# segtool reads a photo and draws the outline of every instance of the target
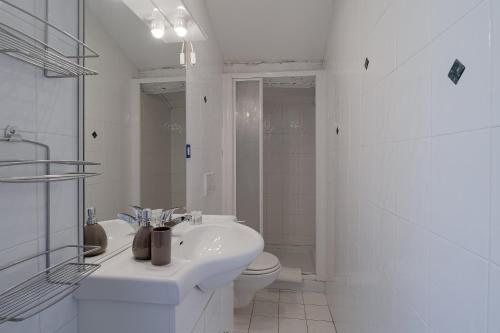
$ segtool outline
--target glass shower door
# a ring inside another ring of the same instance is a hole
[[[262,107],[262,79],[249,79],[247,80],[234,80],[233,90],[235,95],[234,96],[235,145],[234,150],[236,172],[234,185],[235,185],[234,193],[236,194],[235,208],[238,219],[245,221],[248,226],[261,233],[263,224],[262,181]]]

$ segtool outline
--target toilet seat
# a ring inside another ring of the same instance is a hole
[[[281,270],[281,266],[277,257],[267,252],[263,252],[252,262],[242,274],[235,279],[234,284],[234,304],[235,308],[239,308],[249,305],[254,298],[257,291],[265,288],[272,284],[278,277]]]
[[[257,259],[252,262],[242,274],[243,275],[263,275],[273,273],[281,268],[278,257],[266,252],[262,252]]]

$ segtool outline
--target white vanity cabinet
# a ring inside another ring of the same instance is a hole
[[[79,333],[223,333],[232,331],[233,313],[233,281],[262,252],[264,244],[261,236],[254,230],[234,222],[234,217],[203,215],[203,225],[179,224],[172,231],[172,260],[167,266],[154,266],[148,261],[135,260],[129,247],[113,246],[117,240],[123,239],[123,243],[128,244],[131,232],[119,232],[129,226],[124,222],[114,220],[102,224],[105,228],[107,235],[113,237],[109,241],[109,255],[101,258],[101,268],[85,280],[75,294],[79,307]]]
[[[225,333],[231,332],[233,321],[233,283],[211,292],[202,292],[198,288],[194,288],[179,305],[152,304],[132,302],[97,300],[79,298],[79,333],[94,333],[98,332],[113,333]]]
[[[233,289],[231,284],[230,286],[216,290],[199,318],[192,332],[195,333],[229,333],[232,331],[233,323]]]

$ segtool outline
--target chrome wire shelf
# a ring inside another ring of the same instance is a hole
[[[53,74],[47,77],[76,77],[84,75],[97,75],[98,73],[77,63],[81,59],[96,57],[100,56],[87,45],[72,35],[43,19],[5,0],[0,0],[0,2],[6,4],[10,9],[15,11],[16,16],[33,18],[44,25],[45,35],[47,40],[49,29],[60,36],[66,41],[73,45],[75,50],[78,54],[72,55],[67,55],[53,47],[49,46],[48,42],[39,39],[25,33],[18,29],[4,23],[0,23],[0,53],[4,54],[42,69]],[[80,54],[83,50],[83,55]]]
[[[100,264],[88,264],[79,261],[85,255],[99,250],[100,247],[94,246],[67,245],[51,250],[36,254],[0,268],[0,271],[7,270],[27,261],[32,260],[38,257],[66,249],[76,249],[81,253],[44,270],[24,281],[8,289],[0,294],[0,324],[10,321],[22,321],[31,317],[37,314],[65,298],[79,288],[79,283],[100,267]]]
[[[24,142],[41,146],[47,149],[47,159],[31,160],[0,160],[0,167],[10,167],[26,165],[33,165],[42,164],[46,166],[46,175],[0,177],[0,183],[48,183],[62,181],[83,179],[100,175],[100,173],[90,172],[71,172],[60,174],[51,174],[49,166],[54,164],[61,165],[82,167],[87,166],[98,166],[102,164],[94,162],[75,160],[50,160],[50,150],[48,146],[39,142],[32,141],[23,139],[21,135],[18,133],[16,128],[12,126],[8,126],[4,132],[4,138],[0,138],[0,142]]]
[[[33,176],[11,177],[0,177],[0,183],[31,183],[52,182],[83,179],[100,175],[100,173],[64,173],[66,174],[50,175]]]
[[[95,166],[100,165],[100,163],[94,162],[74,160],[11,160],[7,161],[0,161],[0,167],[11,166],[25,165],[42,164],[49,164],[70,165],[76,165]]]
[[[10,288],[0,293],[0,324],[10,321],[22,321],[35,315],[55,304],[71,294],[79,287],[79,283],[100,267],[97,263],[89,264],[84,262],[84,256],[100,250],[100,246],[68,245],[51,249],[51,230],[50,226],[51,216],[50,201],[51,197],[50,182],[77,179],[100,175],[96,173],[80,172],[83,167],[90,165],[101,165],[99,163],[75,160],[52,160],[49,146],[41,142],[24,139],[14,126],[7,126],[4,132],[4,137],[0,138],[0,142],[14,144],[28,144],[45,149],[45,159],[9,160],[0,160],[0,167],[13,167],[25,165],[44,165],[45,175],[13,177],[1,177],[0,182],[15,183],[26,183],[41,182],[45,183],[45,212],[46,216],[45,227],[45,251],[37,253],[31,256],[18,260],[0,268],[0,273],[24,263],[43,256],[45,260],[45,269]],[[67,249],[77,250],[77,254],[55,265],[51,265],[51,254]],[[77,167],[78,171],[56,175],[50,173],[52,164],[72,166]]]

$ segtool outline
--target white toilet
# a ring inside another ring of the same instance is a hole
[[[248,267],[234,282],[234,307],[239,308],[247,306],[253,299],[257,291],[265,288],[274,282],[278,278],[281,268],[280,263],[277,257],[264,251],[255,261],[251,263]]]

